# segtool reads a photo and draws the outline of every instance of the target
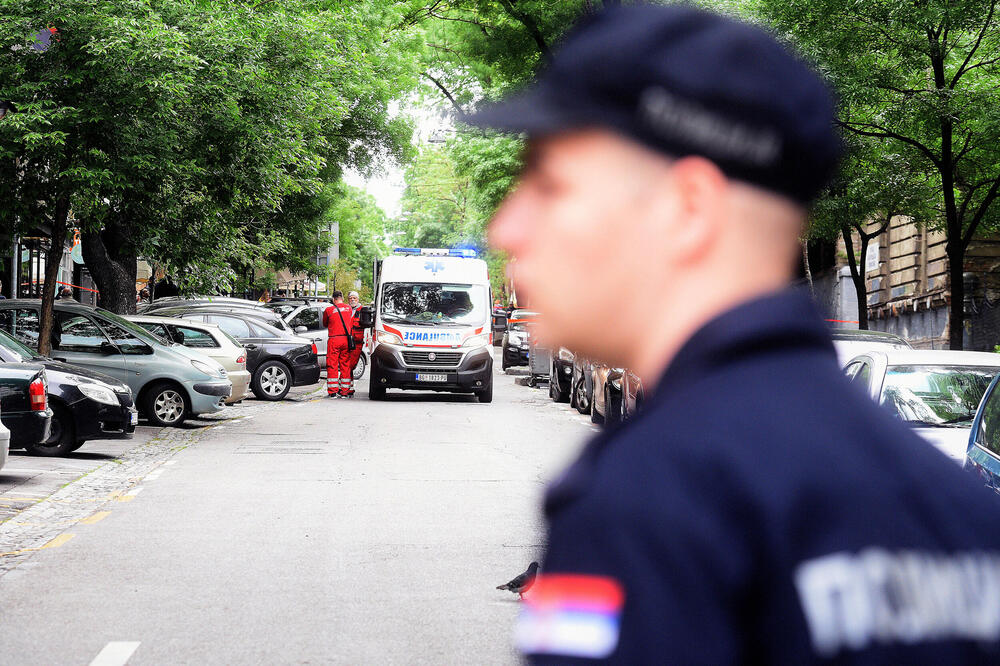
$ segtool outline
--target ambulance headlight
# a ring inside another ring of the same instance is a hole
[[[402,346],[403,342],[399,335],[385,331],[377,331],[376,335],[377,337],[377,341],[384,344]]]
[[[464,341],[462,345],[464,347],[476,347],[487,346],[489,343],[489,334],[479,334],[471,337]]]

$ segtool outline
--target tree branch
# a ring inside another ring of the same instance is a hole
[[[548,57],[550,53],[549,48],[537,24],[533,18],[526,14],[517,10],[514,6],[512,0],[499,0],[500,4],[509,15],[521,23],[535,42],[540,52],[544,57]]]
[[[853,123],[836,120],[838,126],[859,135],[877,138],[890,138],[895,139],[912,146],[921,151],[939,170],[941,167],[941,161],[927,146],[911,138],[897,133],[878,125],[867,123]],[[872,128],[868,130],[859,129],[865,127]]]
[[[1000,176],[994,180],[990,189],[984,197],[966,231],[962,237],[963,249],[968,247],[975,232],[985,216],[987,210],[1000,193]]]
[[[997,0],[993,0],[991,3],[987,18],[986,18],[974,44],[970,50],[962,64],[956,72],[949,86],[950,89],[954,89],[962,76],[968,71],[967,67],[969,63],[981,44],[983,38],[987,32],[992,22],[992,18],[997,4]]]
[[[456,110],[460,116],[464,116],[465,112],[455,99],[448,89],[436,78],[425,72],[422,74],[437,86]]]

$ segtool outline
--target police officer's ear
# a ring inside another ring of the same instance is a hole
[[[664,222],[669,228],[664,230],[669,241],[670,251],[675,260],[681,263],[696,261],[704,257],[718,239],[721,232],[727,209],[726,197],[729,185],[728,179],[713,162],[698,156],[688,156],[672,162],[665,191],[668,195],[670,212],[665,212]]]

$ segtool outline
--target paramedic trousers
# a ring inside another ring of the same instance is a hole
[[[363,342],[355,341],[356,347],[354,351],[350,353],[350,370],[353,378],[353,373],[356,367],[359,362],[362,352],[362,346]]]
[[[351,353],[348,349],[348,339],[344,336],[336,336],[328,338],[327,351],[327,391],[328,395],[338,394],[343,395],[350,395],[354,393],[351,366]]]

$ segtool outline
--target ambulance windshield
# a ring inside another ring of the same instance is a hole
[[[388,283],[383,287],[381,316],[384,322],[413,325],[450,325],[457,326],[482,325],[489,315],[487,287],[480,285],[432,283]]]

